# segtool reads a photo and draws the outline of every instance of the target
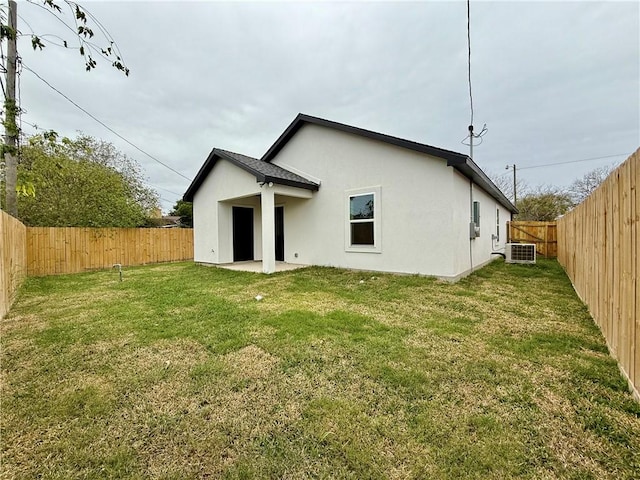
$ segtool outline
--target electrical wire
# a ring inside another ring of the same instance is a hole
[[[33,5],[42,9],[51,15],[67,29],[75,35],[77,35],[77,32],[58,16],[55,13],[55,12],[43,5],[41,5],[32,0],[27,0],[27,3]]]
[[[182,198],[182,194],[169,190],[163,187],[160,187],[147,181],[142,180],[146,185],[155,189],[159,189],[181,198]],[[21,119],[21,123],[25,124],[33,128],[37,131],[40,130],[44,131],[44,129],[36,124],[31,123],[25,120]],[[170,203],[170,200],[163,198],[158,194],[158,197]],[[22,127],[21,130],[22,132]]]
[[[33,124],[24,120],[22,120],[22,124],[23,123],[32,127],[33,128],[34,128],[37,130],[41,128],[39,127],[35,124]]]
[[[22,16],[18,14],[18,18],[29,28],[30,33],[20,33],[17,37],[36,37],[47,43],[61,48],[65,48],[75,50],[80,50],[81,46],[71,47],[66,40],[58,35],[54,34],[36,34],[35,31],[27,21]],[[97,24],[102,34],[118,57],[120,57],[122,62],[124,63],[120,50],[109,33],[98,21],[95,17],[85,10],[85,13],[89,15],[92,20]],[[107,61],[114,61],[103,53],[103,49],[95,43],[88,41],[86,38],[81,40],[81,44],[85,44]],[[77,36],[77,33],[63,21],[56,16],[67,28]],[[56,38],[63,43],[57,43],[47,38],[48,37]],[[55,13],[45,9],[47,11],[55,15]],[[72,6],[77,4],[71,2]]]
[[[471,50],[470,27],[470,0],[467,0],[467,29],[468,51],[468,82],[469,88],[470,110],[470,126],[473,126],[474,118],[473,100],[472,93],[471,70]]]
[[[613,158],[623,156],[627,157],[631,154],[615,154],[599,157],[595,157],[575,160],[563,162],[558,162],[549,164],[528,166],[524,167],[518,167],[517,170],[519,171],[525,169],[539,168],[544,167],[576,163],[598,160],[602,159]],[[512,171],[509,171],[495,175],[495,178],[499,178],[503,177],[507,175],[512,175]],[[511,165],[508,165],[508,169],[512,167]]]
[[[177,193],[162,187],[157,186],[147,182],[148,185],[154,188],[156,188],[177,196],[182,197],[182,194]]]
[[[147,181],[142,181],[148,186],[157,189],[163,190],[169,193],[177,196],[181,198],[182,194],[169,190],[163,187],[160,187],[151,183]],[[21,123],[23,123],[35,129],[36,131],[40,130],[44,131],[44,129],[36,124],[31,123],[25,120],[21,119]],[[170,201],[166,199],[165,199],[163,200]],[[158,196],[160,196],[159,193]]]
[[[191,179],[155,157],[136,145],[89,112],[51,84],[28,66],[22,63],[23,68],[24,68],[33,74],[50,88],[60,95],[77,108],[115,135],[140,152],[161,165],[187,180],[191,182]]]
[[[470,24],[470,0],[467,0],[467,37],[468,53],[467,57],[468,63],[468,83],[469,91],[470,113],[470,123],[468,129],[468,134],[465,138],[461,140],[461,143],[467,146],[480,146],[483,142],[483,137],[488,131],[486,124],[485,123],[480,133],[474,133],[473,129],[474,117],[474,113],[472,89],[471,68],[471,47]],[[477,144],[473,145],[473,139],[480,139]]]
[[[78,47],[70,47],[64,39],[55,35],[47,35],[50,36],[55,36],[63,41],[63,45],[47,40],[48,43],[65,48],[80,50],[85,47],[106,60],[115,63],[113,59],[108,56],[112,53],[114,53],[118,62],[125,68],[126,75],[128,75],[128,70],[125,65],[124,58],[117,44],[104,25],[90,12],[83,6],[69,0],[63,0],[65,4],[69,7],[74,23],[75,29],[65,22],[59,15],[63,14],[60,8],[56,7],[41,5],[32,0],[26,0],[26,2],[42,9],[51,15],[76,37],[78,41]],[[79,9],[96,24],[100,32],[108,42],[108,47],[103,48],[83,37],[78,31],[78,20],[75,9]],[[86,51],[83,55],[86,61],[88,54]],[[32,28],[32,36],[37,36],[33,30]],[[37,37],[42,39],[42,36]]]
[[[163,197],[158,194],[158,198],[163,201],[168,202],[170,204],[174,202]]]
[[[2,76],[1,74],[0,77],[0,84],[2,88],[3,96],[3,100],[6,100],[6,93],[5,86],[2,75],[3,75],[7,73],[7,69],[4,62],[7,57],[5,57],[4,50],[4,42],[0,42],[0,57],[2,61],[1,66],[1,70]]]
[[[116,55],[120,60],[124,64],[125,63],[123,54],[121,52],[117,43],[113,39],[113,38],[104,25],[88,10],[83,6],[82,9],[86,15],[90,17],[93,22],[97,25],[100,30],[102,34],[107,40],[110,44],[114,51]]]
[[[521,167],[518,167],[518,170],[538,168],[567,164],[577,163],[582,162],[597,160],[611,158],[623,156],[628,156],[631,154],[615,154],[611,155],[576,160],[559,162],[547,164]]]
[[[32,35],[34,31],[30,24],[18,13],[17,15],[18,19],[19,19],[29,28],[32,33]]]
[[[17,97],[17,102],[16,109],[18,117],[18,132],[22,131],[22,114],[23,112],[22,108],[21,95],[21,80],[22,68],[19,59],[16,59],[16,75]],[[20,135],[17,135],[16,139],[18,150],[18,157],[21,158],[21,139]]]

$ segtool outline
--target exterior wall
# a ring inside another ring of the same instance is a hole
[[[232,205],[256,205],[255,195],[260,195],[260,187],[254,176],[225,160],[220,158],[195,195],[193,203],[194,231],[194,258],[195,262],[214,263],[227,263],[232,261],[233,257],[232,246],[231,209]],[[254,236],[255,242],[259,242],[260,224],[260,218],[254,210]],[[262,253],[259,245],[257,253]],[[259,197],[257,203],[259,208]]]
[[[320,183],[318,192],[274,184],[275,205],[284,207],[284,246],[285,262],[292,263],[332,266],[356,269],[430,275],[455,280],[496,258],[491,251],[503,251],[510,212],[489,195],[439,158],[318,125],[307,124],[301,127],[274,159],[274,163]],[[221,158],[194,196],[194,261],[217,264],[233,262],[232,210],[234,206],[251,206],[254,210],[254,259],[262,260],[262,234],[261,187],[254,176]],[[376,213],[376,248],[349,247],[348,195],[355,190],[375,193]],[[473,240],[469,239],[473,200],[480,202],[480,235]],[[500,212],[500,237],[496,239],[496,211]]]
[[[244,197],[218,202],[217,209],[218,215],[217,219],[218,233],[218,251],[219,253],[217,261],[209,263],[233,263],[233,207],[252,207],[254,212],[254,259],[259,261],[262,257],[262,246],[261,242],[262,234],[261,213],[260,196],[253,195],[249,197]],[[255,183],[255,177],[251,176],[251,177]]]
[[[456,235],[455,248],[460,253],[455,259],[455,270],[458,276],[463,276],[497,258],[497,255],[490,255],[495,251],[504,252],[507,234],[507,223],[511,217],[510,212],[491,196],[475,184],[471,185],[470,180],[458,172],[454,170],[454,228],[458,231]],[[480,205],[480,235],[473,240],[469,241],[470,225],[472,218],[472,201],[478,201]],[[499,233],[496,214],[499,209]],[[499,234],[497,241],[493,235]]]
[[[284,197],[277,203],[284,204],[285,226],[285,258],[286,262],[404,273],[417,273],[453,278],[460,273],[455,261],[461,254],[460,249],[453,246],[459,233],[452,227],[456,210],[452,206],[454,183],[454,170],[446,165],[446,161],[434,157],[431,162],[423,154],[329,128],[308,124],[303,126],[278,154],[273,163],[321,182],[320,188],[310,200]],[[379,187],[381,248],[379,253],[345,251],[346,236],[349,232],[346,213],[347,191],[354,189]],[[467,244],[461,253],[468,252],[468,220],[464,219],[464,238]],[[468,217],[469,207],[464,206],[464,217]]]

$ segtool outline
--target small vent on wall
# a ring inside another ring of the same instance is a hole
[[[505,251],[505,262],[507,263],[536,264],[536,244],[529,244],[507,243]]]

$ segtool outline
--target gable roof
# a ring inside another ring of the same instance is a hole
[[[456,152],[368,130],[299,113],[296,117],[264,155],[259,159],[220,149],[214,148],[211,152],[182,198],[186,201],[193,201],[195,194],[220,157],[254,175],[258,182],[281,184],[315,191],[319,190],[319,185],[301,176],[274,164],[270,163],[281,150],[303,125],[312,124],[330,128],[426,154],[446,160],[447,164],[478,185],[504,207],[513,213],[518,213],[517,209],[512,203],[469,156]]]
[[[280,151],[304,124],[318,125],[382,142],[433,156],[447,160],[447,166],[453,167],[466,177],[472,180],[503,206],[513,213],[519,213],[516,208],[469,156],[452,151],[364,129],[307,115],[300,113],[260,159],[265,162],[271,162]]]
[[[223,159],[254,175],[257,181],[263,183],[272,183],[302,188],[314,191],[318,191],[319,185],[303,177],[281,167],[255,158],[232,152],[216,148],[214,148],[211,152],[189,187],[183,197],[185,201],[192,202],[196,192],[204,181],[219,159]]]

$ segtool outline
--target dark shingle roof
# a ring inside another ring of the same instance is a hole
[[[299,113],[293,121],[262,157],[263,161],[270,162],[285,145],[305,123],[313,124],[328,127],[337,130],[380,141],[412,150],[428,154],[448,160],[455,160],[468,157],[466,155],[456,152],[380,133],[304,114]]]
[[[243,155],[214,148],[183,197],[185,201],[192,201],[196,192],[219,158],[223,158],[231,162],[256,176],[257,181],[286,185],[318,191],[319,185],[303,177],[271,163],[277,154],[304,124],[308,123],[322,126],[383,142],[389,144],[437,157],[447,161],[447,166],[451,166],[463,175],[473,181],[512,213],[519,213],[516,208],[469,156],[456,152],[360,128],[299,113],[293,121],[264,155],[261,160]]]
[[[269,163],[305,123],[318,125],[383,142],[389,144],[441,158],[447,161],[447,165],[452,167],[481,187],[497,201],[514,214],[519,212],[516,208],[470,157],[464,154],[388,135],[307,115],[300,113],[263,156],[261,160]]]
[[[272,183],[302,188],[314,191],[318,190],[319,185],[303,177],[281,167],[255,158],[232,152],[220,149],[214,148],[200,170],[187,190],[184,196],[184,201],[193,201],[196,192],[214,166],[217,161],[222,158],[230,162],[255,176],[257,181],[263,183]]]

